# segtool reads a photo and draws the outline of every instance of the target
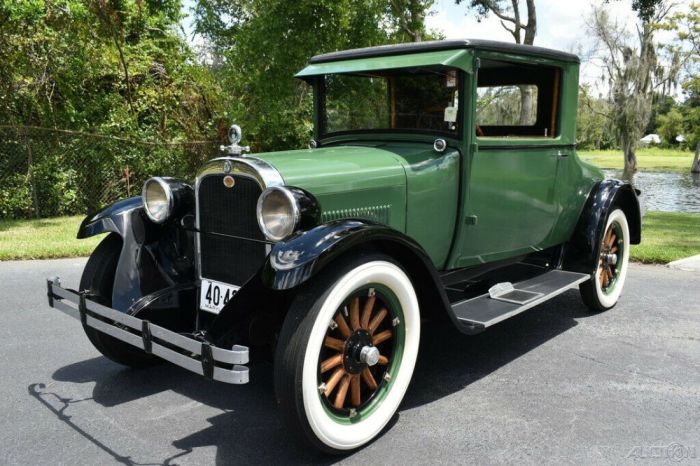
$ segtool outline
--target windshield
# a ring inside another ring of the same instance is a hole
[[[421,67],[393,70],[325,75],[321,83],[321,133],[325,136],[341,133],[368,131],[401,131],[437,133],[458,136],[461,118],[459,107],[459,90],[461,86],[461,77],[458,70],[434,67]]]

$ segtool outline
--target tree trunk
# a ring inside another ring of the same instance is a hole
[[[525,28],[525,35],[523,43],[527,45],[533,45],[536,34],[537,28],[537,20],[535,4],[535,0],[527,0],[528,23]]]
[[[521,98],[521,110],[520,115],[519,124],[523,126],[529,126],[533,124],[532,111],[533,91],[532,86],[528,85],[519,86],[520,90]]]
[[[694,157],[694,159],[691,168],[691,173],[700,173],[700,141],[698,141],[695,152]]]
[[[637,171],[636,146],[636,142],[632,140],[626,140],[623,142],[624,158],[624,169],[625,173],[633,173]]]
[[[130,79],[129,75],[127,62],[125,57],[120,43],[116,36],[113,39],[118,51],[119,57],[125,76],[126,90],[127,100],[130,110],[134,113],[134,108],[132,100],[132,93]]]

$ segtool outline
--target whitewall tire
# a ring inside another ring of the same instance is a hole
[[[596,270],[591,279],[580,286],[581,295],[585,304],[594,311],[603,311],[614,307],[618,301],[624,285],[629,265],[629,251],[630,247],[629,226],[624,212],[620,208],[613,210],[608,216],[600,246],[600,253],[597,259]]]
[[[327,452],[342,453],[361,447],[374,439],[393,417],[401,402],[411,380],[417,356],[420,337],[420,317],[417,297],[407,273],[386,257],[359,258],[338,268],[306,289],[297,296],[286,318],[281,334],[275,362],[275,387],[277,398],[287,420],[295,431],[301,432],[317,447]]]

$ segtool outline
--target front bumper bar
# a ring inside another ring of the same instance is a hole
[[[231,350],[224,349],[166,329],[149,322],[110,308],[86,298],[86,294],[62,288],[58,278],[49,278],[47,282],[48,305],[80,320],[85,325],[95,329],[186,369],[204,376],[209,379],[231,384],[243,384],[249,382],[249,369],[244,365],[249,362],[249,348],[235,344]]]

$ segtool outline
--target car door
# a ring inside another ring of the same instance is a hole
[[[467,225],[464,230],[465,237],[462,243],[461,261],[467,263],[489,262],[536,250],[547,238],[556,218],[555,191],[555,181],[557,166],[557,151],[543,146],[515,143],[498,145],[482,142],[476,146],[473,152],[466,199]]]
[[[559,72],[556,68],[482,60],[473,93],[474,111],[474,142],[470,147],[463,198],[466,225],[462,229],[461,245],[458,266],[465,266],[509,258],[544,248],[557,217],[556,180],[558,159],[561,154],[558,147],[556,117],[558,101]]]

